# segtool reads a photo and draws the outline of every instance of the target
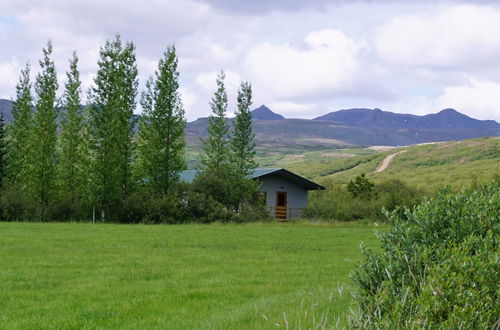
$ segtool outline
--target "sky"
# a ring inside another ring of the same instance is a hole
[[[235,111],[237,89],[242,80],[252,82],[254,108],[263,104],[286,117],[313,118],[336,110],[359,107],[420,115],[437,112],[445,108],[453,108],[474,118],[500,120],[500,1],[490,0],[467,1],[449,0],[329,0],[147,0],[1,0],[0,5],[0,98],[13,99],[20,72],[26,62],[31,62],[33,78],[39,70],[38,61],[48,40],[52,40],[60,87],[64,85],[68,61],[74,49],[78,53],[85,100],[86,92],[92,84],[96,72],[100,46],[117,34],[135,43],[141,90],[167,46],[175,44],[179,58],[180,90],[188,122],[210,114],[210,99],[216,87],[216,74],[224,69],[230,102],[229,115]]]

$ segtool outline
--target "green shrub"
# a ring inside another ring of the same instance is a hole
[[[34,200],[20,190],[19,187],[12,186],[10,187],[5,187],[1,193],[0,200],[0,205],[2,220],[11,221],[36,221],[38,212],[37,205]]]
[[[245,203],[242,207],[240,212],[237,217],[236,221],[241,222],[246,222],[267,221],[272,221],[273,219],[268,212],[265,207],[264,203]]]
[[[339,185],[329,185],[326,191],[312,192],[309,199],[307,208],[304,213],[304,217],[334,221],[351,221],[363,219],[374,221],[379,221],[384,220],[383,210],[392,211],[396,209],[401,210],[405,207],[411,207],[419,203],[423,197],[423,192],[399,180],[392,179],[376,184],[372,185],[371,181],[361,176],[359,180],[352,182],[350,191],[349,186]]]
[[[500,229],[500,185],[490,184],[478,190],[470,190],[454,195],[444,190],[435,200],[430,200],[402,214],[396,211],[386,215],[393,226],[387,231],[379,236],[382,244],[382,252],[374,252],[363,248],[364,260],[355,273],[353,279],[357,286],[357,299],[359,310],[353,321],[355,327],[370,328],[494,328],[500,314],[498,298],[499,292],[497,281],[500,274],[498,244],[498,237]]]
[[[186,222],[204,223],[221,222],[231,222],[236,221],[236,214],[209,195],[194,190],[190,190],[185,197],[184,202],[185,217],[184,218]]]
[[[411,187],[403,181],[396,179],[390,179],[380,183],[375,186],[375,193],[380,202],[385,210],[390,211],[398,209],[401,211],[405,208],[410,208],[420,203],[423,199],[424,193],[415,187]]]
[[[52,221],[60,221],[62,222],[88,220],[91,214],[91,209],[85,201],[79,200],[74,199],[70,197],[64,196],[64,197],[54,200],[51,204],[47,212],[48,214],[48,218]]]
[[[347,190],[353,198],[356,198],[365,200],[369,200],[373,198],[375,191],[374,187],[375,187],[374,183],[367,178],[366,179],[365,173],[359,175],[353,180],[349,181],[347,184]]]

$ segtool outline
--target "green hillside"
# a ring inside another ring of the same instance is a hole
[[[426,190],[433,190],[449,184],[452,188],[458,188],[464,185],[482,182],[491,178],[496,174],[500,176],[500,137],[489,137],[476,139],[419,145],[396,148],[389,150],[376,152],[370,149],[339,150],[338,157],[321,157],[320,152],[312,152],[302,157],[274,163],[324,184],[344,183],[363,173],[376,182],[380,182],[389,179],[399,179],[411,185]],[[374,173],[384,158],[399,151],[404,151],[393,158],[385,171]],[[352,155],[358,152],[356,156],[346,157],[345,154]]]

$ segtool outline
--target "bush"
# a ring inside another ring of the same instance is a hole
[[[382,253],[363,249],[364,260],[353,276],[358,289],[356,298],[359,306],[359,312],[353,321],[355,327],[374,328],[494,328],[499,315],[498,288],[497,282],[499,271],[498,237],[500,229],[500,184],[490,184],[476,191],[472,190],[453,195],[446,191],[442,192],[437,199],[427,201],[411,210],[406,209],[404,213],[397,212],[387,213],[388,218],[392,225],[388,231],[379,236],[382,244]]]
[[[364,219],[374,221],[384,220],[383,209],[390,211],[397,209],[401,210],[405,207],[411,207],[419,203],[423,197],[423,192],[415,188],[409,186],[403,181],[392,179],[373,185],[370,181],[363,176],[359,176],[356,181],[351,181],[350,189],[343,185],[330,185],[326,191],[316,192],[311,193],[307,208],[304,213],[304,217],[328,220],[347,221],[351,221]],[[359,192],[353,195],[353,191]]]
[[[219,203],[224,205],[229,208],[237,203],[236,199],[232,190],[232,183],[231,174],[228,169],[222,169],[218,171],[204,171],[198,174],[194,180],[191,188],[195,191],[211,197]]]
[[[11,221],[37,221],[38,219],[37,215],[39,214],[35,201],[20,190],[19,187],[12,186],[10,187],[5,187],[1,194],[0,200],[0,204],[1,214],[2,220]]]
[[[347,190],[353,198],[356,198],[365,200],[369,200],[373,198],[375,191],[374,187],[375,187],[374,183],[367,178],[366,178],[364,173],[359,175],[353,180],[349,181],[347,184]]]
[[[230,210],[225,206],[217,201],[209,195],[204,194],[193,190],[189,190],[185,198],[184,205],[185,215],[184,219],[188,222],[204,223],[221,222],[232,222],[236,220],[236,214]]]
[[[52,202],[47,212],[48,214],[48,218],[52,221],[61,221],[65,222],[70,221],[88,221],[89,218],[92,212],[91,208],[86,202],[79,199],[77,200],[73,199],[70,197],[65,196],[64,198],[60,198]]]
[[[385,210],[390,211],[398,209],[401,211],[405,208],[410,208],[422,202],[424,193],[400,180],[396,179],[389,179],[376,185],[375,193],[378,199]],[[383,215],[381,212],[379,215]]]
[[[238,215],[236,221],[241,222],[269,221],[272,221],[273,219],[262,203],[256,203],[252,204],[248,203],[243,205],[241,211]]]

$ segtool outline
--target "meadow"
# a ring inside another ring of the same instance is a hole
[[[125,225],[70,223],[5,223],[0,223],[0,328],[228,328],[235,329],[288,327],[292,328],[331,327],[344,325],[351,303],[352,285],[348,275],[361,260],[360,243],[377,249],[376,227],[356,224],[284,223],[221,224],[203,225]]]

